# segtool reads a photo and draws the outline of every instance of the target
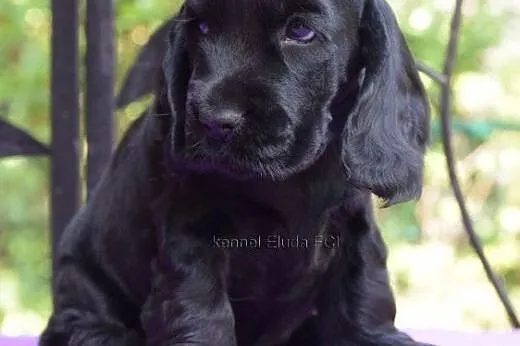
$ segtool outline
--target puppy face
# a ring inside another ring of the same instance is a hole
[[[359,188],[368,189],[391,204],[417,198],[421,192],[424,151],[429,139],[429,105],[413,59],[391,9],[385,0],[187,0],[176,22],[164,67],[170,106],[173,112],[171,156],[174,164],[185,169],[223,174],[235,179],[262,178],[281,180],[312,165],[332,142],[340,147],[337,162],[343,166],[348,183]]]
[[[351,57],[357,50],[360,13],[341,1],[321,0],[263,0],[247,1],[225,0],[187,0],[177,22],[177,30],[186,36],[183,43],[189,65],[189,72],[184,109],[183,148],[177,151],[176,156],[182,159],[184,165],[195,169],[215,171],[235,178],[262,177],[278,180],[307,167],[319,157],[330,139],[328,128],[332,118],[330,106],[339,86],[349,77],[346,71]]]

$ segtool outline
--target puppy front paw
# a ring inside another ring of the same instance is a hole
[[[153,282],[152,289],[142,309],[141,316],[141,325],[146,337],[146,346],[236,346],[236,340],[234,326],[234,318],[229,301],[223,292],[202,290],[199,287],[207,287],[199,280],[193,283],[189,277],[181,280],[176,276],[156,270]]]
[[[440,346],[427,343],[420,342],[413,339],[407,334],[398,330],[394,330],[389,332],[380,334],[367,338],[366,342],[358,346]]]

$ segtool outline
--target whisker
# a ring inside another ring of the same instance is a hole
[[[171,114],[169,113],[149,113],[148,116],[168,116]]]
[[[182,18],[175,18],[174,17],[173,22],[188,23],[192,22],[196,20],[196,18],[184,18],[180,17]]]

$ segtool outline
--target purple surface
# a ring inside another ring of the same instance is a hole
[[[520,346],[520,331],[516,332],[459,332],[455,331],[413,330],[408,330],[408,333],[417,340],[436,344],[442,346]]]
[[[430,342],[442,346],[520,346],[520,332],[498,332],[469,333],[450,331],[435,331],[407,330],[417,341]],[[12,338],[0,337],[0,346],[37,346],[37,339],[34,337],[26,337]]]
[[[25,337],[11,338],[1,337],[0,335],[0,346],[36,346],[37,344],[37,339],[34,337]]]

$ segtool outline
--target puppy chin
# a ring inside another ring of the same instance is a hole
[[[242,165],[220,162],[216,162],[214,159],[201,157],[196,159],[192,158],[182,157],[175,156],[170,162],[171,163],[169,167],[175,173],[201,175],[218,175],[229,179],[238,181],[257,180],[262,179],[262,175],[252,169],[246,168]]]
[[[252,155],[244,159],[239,159],[231,153],[229,153],[224,150],[217,153],[213,151],[207,152],[199,150],[192,152],[186,147],[180,150],[178,148],[170,150],[168,154],[167,165],[169,170],[176,173],[185,174],[208,175],[217,175],[231,180],[242,181],[267,181],[281,182],[310,168],[321,158],[326,150],[328,143],[323,143],[320,145],[316,145],[312,151],[298,155],[302,158],[296,159],[290,156],[290,148],[286,151],[287,153],[274,160],[263,161],[260,157]]]

